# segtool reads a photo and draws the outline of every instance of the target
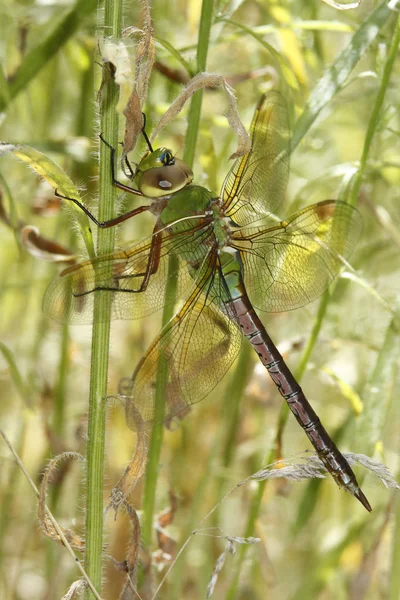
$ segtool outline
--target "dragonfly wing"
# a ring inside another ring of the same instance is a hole
[[[129,319],[143,317],[160,309],[166,302],[165,294],[166,284],[169,277],[175,278],[177,285],[177,297],[187,293],[193,283],[186,264],[179,257],[183,249],[186,256],[190,258],[190,252],[194,252],[210,234],[206,228],[199,227],[190,232],[177,233],[173,234],[167,231],[159,232],[158,246],[153,255],[153,268],[145,289],[142,289],[150,256],[155,235],[128,249],[118,251],[65,269],[50,285],[45,294],[43,304],[44,313],[56,320],[79,324],[92,323],[94,297],[99,294],[112,294],[111,318],[116,319]],[[169,257],[172,253],[177,256],[177,268],[172,272],[169,268]]]
[[[304,305],[318,298],[328,287],[354,249],[362,229],[361,217],[356,209],[346,203],[327,200],[311,206],[297,213],[287,220],[268,229],[253,228],[235,232],[233,236],[232,245],[239,250],[243,261],[246,288],[252,302],[256,308],[272,312],[291,310]]]
[[[262,97],[256,109],[251,126],[250,132],[252,145],[249,153],[241,158],[236,160],[229,172],[224,182],[221,194],[226,215],[230,217],[236,224],[243,226],[266,217],[278,207],[284,198],[289,175],[290,143],[290,132],[286,102],[278,92],[272,91]]]
[[[131,397],[135,409],[139,411],[144,422],[148,423],[154,420],[156,394],[158,382],[164,377],[162,393],[166,400],[165,420],[169,420],[175,416],[184,413],[188,406],[199,401],[207,395],[223,377],[235,359],[239,351],[242,336],[237,325],[235,316],[225,305],[231,301],[229,292],[217,266],[218,260],[218,253],[212,250],[197,274],[196,283],[189,297],[180,311],[173,317],[150,347],[140,362],[130,382],[123,393]]]

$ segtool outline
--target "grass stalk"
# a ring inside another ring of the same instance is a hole
[[[157,375],[156,399],[155,404],[155,423],[153,427],[149,447],[148,463],[146,469],[143,506],[142,537],[144,545],[148,548],[151,544],[158,472],[163,438],[163,423],[165,411],[165,403],[164,390],[168,375],[168,366],[161,361]],[[195,154],[198,131],[200,120],[202,95],[199,90],[193,98],[190,105],[188,127],[185,146],[184,160],[192,168]],[[203,0],[201,15],[197,53],[197,64],[198,72],[205,70],[213,10],[213,0]],[[169,276],[166,292],[168,299],[176,296],[176,278]],[[164,327],[172,316],[173,302],[168,302],[164,309],[162,321]],[[176,272],[177,266],[175,257],[171,257],[169,263],[169,274]]]
[[[105,427],[106,421],[105,400],[107,393],[108,361],[109,350],[111,297],[107,293],[98,295],[95,299],[91,362],[87,458],[86,540],[85,568],[96,589],[101,593],[103,536],[103,494]],[[118,98],[118,88],[109,74],[108,64],[103,66],[103,84],[100,104],[101,130],[109,143],[116,148],[118,140],[118,119],[116,109]],[[99,220],[103,221],[112,218],[114,210],[115,189],[112,185],[112,181],[109,151],[104,144],[100,144],[99,203]],[[107,34],[117,38],[120,36],[122,20],[122,4],[117,0],[105,0],[104,29]],[[112,251],[114,244],[114,233],[112,229],[99,230],[97,249],[99,256]],[[86,598],[92,597],[92,593],[87,591]]]
[[[383,71],[381,82],[368,125],[359,167],[355,176],[354,182],[351,195],[349,201],[353,206],[356,204],[366,167],[369,154],[374,136],[377,130],[378,125],[386,92],[388,87],[393,67],[397,54],[400,41],[400,18],[397,17],[393,35],[389,50],[389,53]]]

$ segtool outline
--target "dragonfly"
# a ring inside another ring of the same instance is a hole
[[[132,173],[132,187],[116,180],[114,149],[110,146],[113,183],[119,188],[143,198],[149,202],[109,221],[100,222],[78,200],[71,198],[99,227],[111,227],[147,210],[157,218],[150,238],[123,249],[67,268],[50,285],[44,297],[44,312],[57,320],[84,324],[92,319],[93,301],[97,294],[112,294],[112,318],[122,319],[143,317],[163,307],[168,300],[165,293],[168,282],[173,278],[179,303],[175,314],[147,350],[129,380],[128,393],[145,424],[153,423],[160,361],[168,365],[165,386],[166,419],[170,420],[209,394],[226,373],[238,355],[242,340],[246,337],[314,448],[322,463],[338,485],[356,497],[368,511],[372,510],[348,462],[329,435],[266,330],[255,309],[271,312],[288,311],[305,305],[321,296],[346,262],[354,248],[361,232],[361,217],[355,208],[344,202],[327,200],[314,204],[279,222],[274,213],[285,197],[289,174],[290,150],[290,129],[286,101],[278,91],[272,90],[261,97],[255,111],[250,130],[251,148],[247,154],[235,160],[226,177],[219,195],[193,183],[193,172],[167,148],[153,149],[143,129],[149,149]],[[175,258],[175,269],[171,268],[171,257]]]

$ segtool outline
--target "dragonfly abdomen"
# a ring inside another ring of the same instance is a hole
[[[361,490],[354,474],[347,460],[341,453],[323,426],[318,416],[306,398],[300,386],[284,361],[280,353],[272,341],[254,310],[243,287],[243,295],[232,300],[232,305],[243,333],[255,349],[262,363],[268,371],[278,390],[287,402],[291,411],[314,447],[321,461],[333,477],[338,485],[352,493],[370,512],[371,508],[367,499]]]

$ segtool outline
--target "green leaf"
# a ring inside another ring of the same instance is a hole
[[[359,451],[369,455],[374,453],[376,443],[381,440],[382,432],[385,422],[385,415],[387,415],[387,407],[392,398],[392,392],[395,380],[398,370],[398,360],[400,349],[400,336],[398,326],[398,318],[394,317],[389,324],[383,344],[377,358],[375,366],[368,383],[366,392],[364,395],[364,410],[359,419],[357,425],[357,434]]]
[[[294,129],[292,141],[292,151],[294,150],[307,132],[323,108],[327,106],[332,99],[343,86],[354,68],[378,34],[380,30],[386,23],[393,12],[388,6],[386,0],[373,11],[356,32],[347,46],[319,81],[311,94],[303,112],[297,122]]]
[[[12,153],[27,164],[37,173],[47,181],[53,188],[57,189],[62,195],[82,201],[76,187],[68,176],[57,164],[44,154],[29,146],[25,145],[16,145],[0,142],[0,155],[8,153]],[[68,205],[71,210],[73,210],[78,222],[80,231],[89,255],[92,259],[95,255],[92,234],[88,218],[80,208],[70,201]]]
[[[46,64],[58,51],[75,33],[78,28],[82,25],[83,19],[96,10],[99,3],[95,0],[78,0],[74,8],[65,15],[63,19],[59,21],[49,33],[42,43],[32,49],[25,57],[22,63],[8,83],[6,88],[2,89],[0,97],[0,112],[4,111],[7,107],[10,101],[14,99],[18,94],[26,88],[29,83]]]

